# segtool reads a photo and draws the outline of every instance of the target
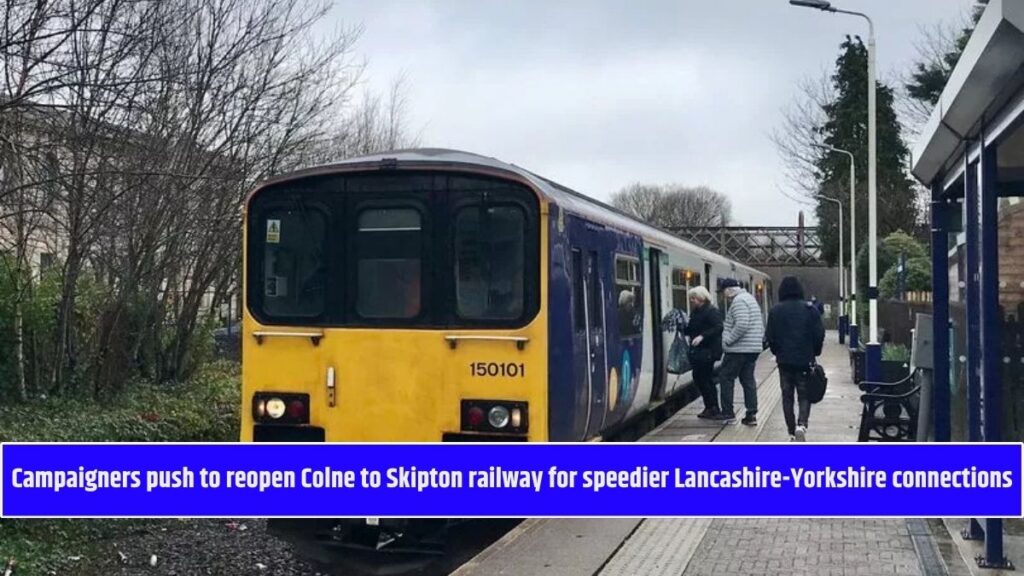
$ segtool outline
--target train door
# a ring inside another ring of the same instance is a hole
[[[587,253],[585,288],[585,299],[587,303],[588,356],[591,398],[587,430],[584,439],[596,434],[600,431],[604,420],[607,391],[606,373],[607,358],[606,353],[605,306],[604,291],[602,283],[602,273],[598,252],[592,250]]]
[[[574,413],[573,435],[574,439],[585,439],[590,417],[590,408],[592,400],[588,328],[589,324],[586,291],[587,284],[586,280],[587,276],[586,259],[581,248],[571,248],[571,255],[572,308],[573,344],[573,353],[574,403],[576,409]]]
[[[583,441],[598,434],[605,417],[607,398],[606,314],[607,306],[604,279],[611,269],[606,267],[607,254],[605,232],[593,229],[581,221],[570,222],[568,233],[572,270],[572,379],[577,415],[574,419],[573,434]]]
[[[577,395],[577,407],[586,407],[577,413],[583,416],[581,421],[578,416],[575,429],[580,435],[580,439],[587,439],[599,431],[604,417],[606,390],[605,367],[605,320],[600,261],[597,250],[589,250],[587,246],[577,245],[572,247],[573,319],[573,356],[575,389],[583,393]]]
[[[661,320],[663,316],[662,303],[662,293],[661,262],[665,254],[656,248],[649,248],[649,268],[651,311],[651,317],[653,364],[654,372],[651,399],[656,400],[663,397],[666,377],[664,354],[664,336],[661,326]]]

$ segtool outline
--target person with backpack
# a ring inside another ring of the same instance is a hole
[[[825,333],[820,313],[813,304],[805,300],[803,288],[796,276],[786,276],[780,284],[778,293],[779,301],[770,311],[766,333],[769,348],[775,356],[780,375],[784,418],[791,441],[805,442],[811,404],[807,385],[817,358],[822,352]],[[799,407],[798,413],[794,415],[794,393]]]

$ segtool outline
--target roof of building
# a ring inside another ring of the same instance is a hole
[[[963,150],[963,140],[977,135],[983,118],[1001,104],[1007,91],[1015,88],[1024,58],[1024,2],[1017,0],[991,0],[986,8],[921,133],[913,152],[913,173],[921,182],[929,183],[942,176]]]

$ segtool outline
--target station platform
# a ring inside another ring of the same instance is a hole
[[[583,519],[528,519],[453,573],[458,576],[509,575],[571,576],[668,575],[700,576],[807,575],[858,576],[879,575],[934,576],[998,575],[1000,571],[980,570],[964,560],[979,552],[957,535],[963,520],[875,519],[768,519],[682,518],[616,519],[587,518]],[[724,425],[695,417],[704,405],[697,399],[639,441],[644,442],[789,442],[781,407],[781,390],[773,356],[767,352],[760,358],[755,374],[759,383],[759,426],[749,427],[739,423]],[[852,383],[846,348],[838,344],[836,332],[830,332],[820,362],[828,374],[829,387],[825,398],[811,410],[807,441],[856,442],[861,411],[860,392]],[[742,389],[737,383],[735,405],[742,418]]]

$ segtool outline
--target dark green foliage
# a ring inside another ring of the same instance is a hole
[[[886,344],[882,349],[882,361],[889,361],[908,362],[910,359],[910,350],[907,346],[900,344]]]
[[[901,253],[905,254],[908,261],[912,260],[923,261],[927,263],[930,270],[930,262],[926,248],[918,241],[902,231],[897,231],[883,238],[878,244],[878,269],[880,288],[883,275],[897,264]],[[869,275],[868,260],[868,244],[865,238],[858,251],[858,295],[866,295]],[[930,272],[928,277],[930,283]]]
[[[101,401],[86,399],[50,398],[25,404],[0,404],[0,441],[49,441],[124,442],[133,441],[174,442],[195,441],[216,442],[237,440],[239,421],[239,385],[236,364],[224,362],[208,364],[190,381],[180,384],[156,385],[136,383],[123,393]]]
[[[915,63],[910,79],[905,85],[907,93],[910,97],[932,106],[936,104],[947,81],[968,42],[973,31],[984,10],[987,0],[976,3],[972,10],[970,25],[960,30],[951,50],[942,55]]]
[[[905,286],[906,291],[931,291],[931,263],[929,258],[914,258],[907,260],[907,270]],[[886,271],[879,284],[881,298],[889,299],[897,297],[898,281],[897,265],[895,264]]]
[[[154,313],[157,303],[140,297],[117,298],[112,289],[92,274],[84,274],[78,278],[74,305],[75,359],[74,369],[64,371],[61,386],[54,382],[53,371],[58,361],[54,348],[58,309],[64,280],[58,266],[37,277],[30,276],[27,270],[17,270],[9,258],[0,254],[0,400],[17,401],[15,338],[15,307],[20,304],[23,318],[24,368],[28,397],[34,399],[56,395],[68,398],[87,398],[100,399],[120,393],[134,380],[162,381],[171,379],[161,368],[178,344],[177,338],[185,338],[186,366],[171,375],[185,378],[204,363],[212,359],[214,349],[211,335],[217,320],[212,314],[197,313],[195,328],[182,335],[174,331],[174,326]]]
[[[848,38],[842,45],[832,80],[836,98],[823,108],[828,119],[818,130],[825,144],[852,152],[855,157],[857,182],[856,197],[858,247],[866,246],[868,219],[868,169],[867,50],[860,39]],[[913,185],[906,173],[907,148],[902,139],[901,128],[894,107],[894,92],[892,88],[880,83],[877,90],[877,145],[878,235],[884,236],[898,230],[912,230],[918,220]],[[849,157],[843,154],[824,153],[817,164],[819,193],[841,200],[844,205],[844,219],[849,223]],[[838,263],[838,212],[833,202],[819,201],[816,210],[823,256],[830,264]],[[849,234],[847,224],[844,234]]]

